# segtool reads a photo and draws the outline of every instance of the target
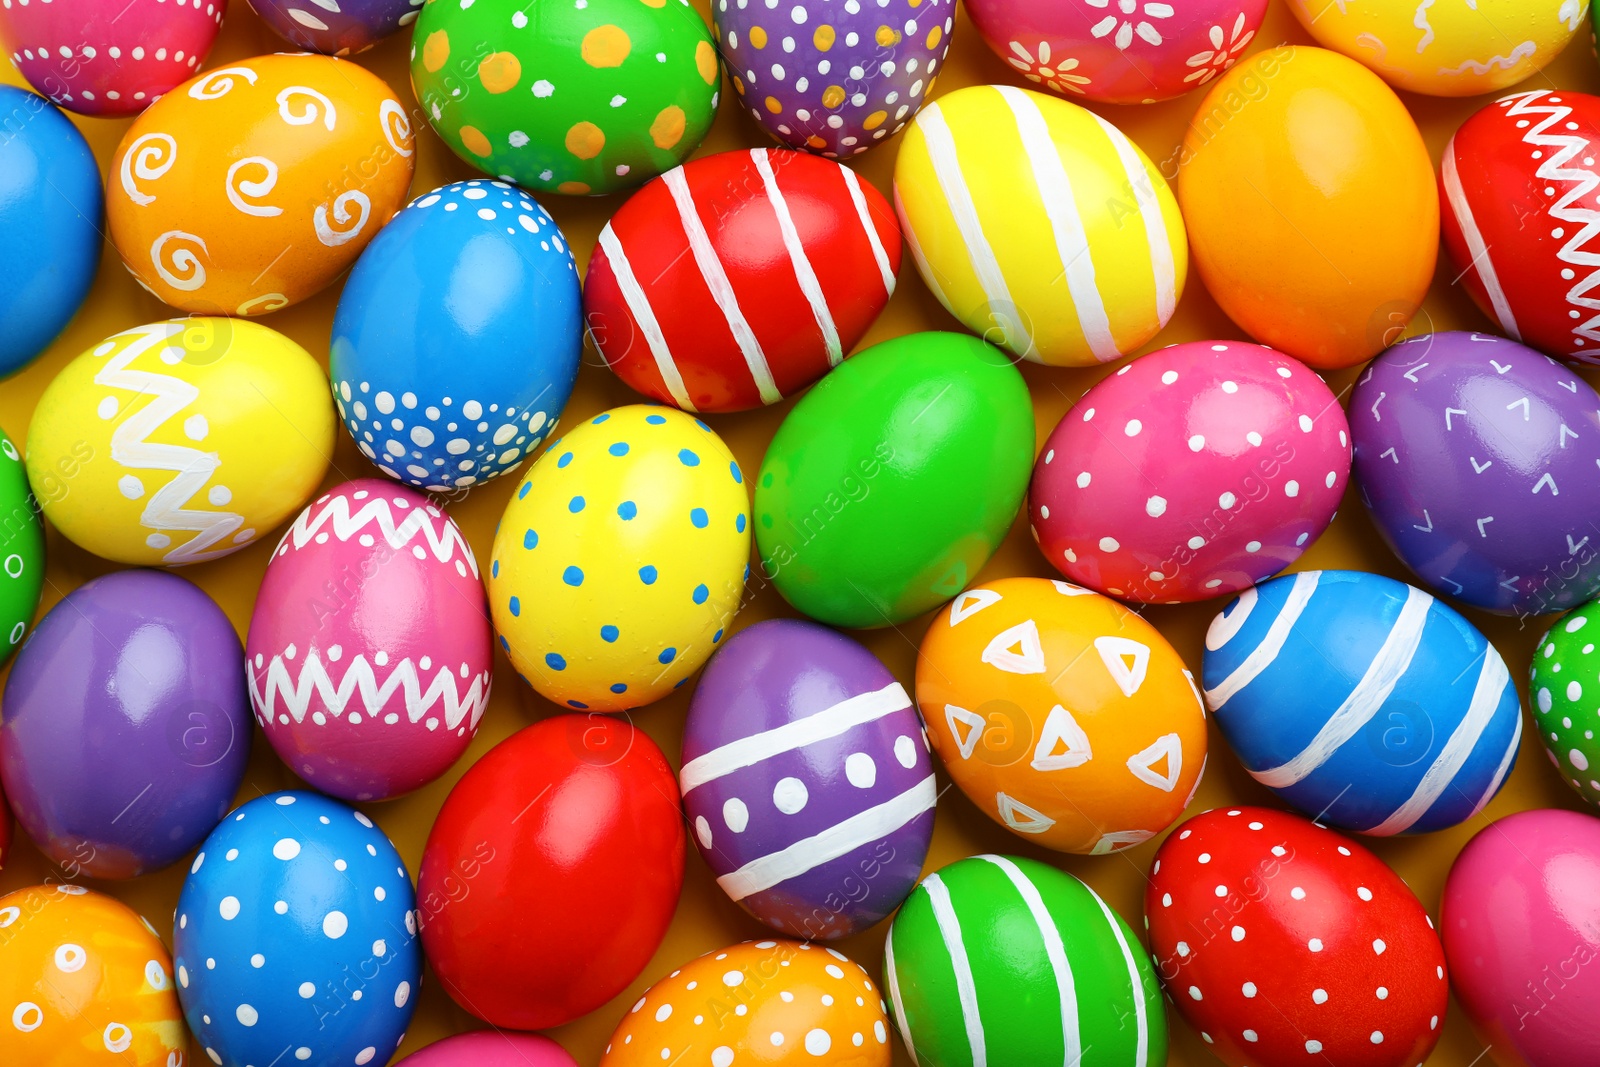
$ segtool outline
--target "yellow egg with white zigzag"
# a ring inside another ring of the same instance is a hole
[[[1123,133],[1091,111],[1059,99],[1008,85],[963,88],[925,106],[906,133],[894,169],[895,202],[907,241],[924,281],[945,307],[972,331],[1030,361],[1059,366],[1086,366],[1116,360],[1149,342],[1171,318],[1187,277],[1187,241],[1178,206],[1161,172]]]
[[[289,339],[261,325],[239,319],[191,318],[144,325],[115,335],[72,360],[47,387],[36,408],[27,439],[26,465],[31,486],[47,518],[73,543],[119,564],[182,565],[217,558],[249,545],[300,509],[322,480],[333,451],[335,420],[325,374],[309,353]]]

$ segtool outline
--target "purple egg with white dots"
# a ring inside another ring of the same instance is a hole
[[[250,6],[280,36],[300,48],[334,56],[345,56],[366,51],[382,39],[415,21],[424,0],[257,0],[249,0]]]
[[[695,693],[685,727],[680,784],[693,839],[722,889],[754,917],[785,934],[810,940],[832,940],[860,932],[888,916],[915,887],[931,839],[936,793],[931,758],[919,717],[904,688],[871,652],[850,638],[810,621],[774,618],[741,631],[713,656]]]
[[[412,882],[394,846],[367,816],[327,797],[308,792],[282,792],[253,799],[228,816],[201,846],[184,881],[174,921],[173,958],[179,996],[188,1025],[211,1062],[225,1067],[273,1064],[384,1064],[395,1053],[412,1016],[422,963]]]

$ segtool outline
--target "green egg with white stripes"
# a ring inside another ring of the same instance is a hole
[[[885,978],[892,1017],[914,1062],[923,1067],[1158,1067],[1167,1062],[1168,1037],[1158,981],[1147,952],[1127,924],[1085,882],[1048,865],[1020,857],[981,855],[960,860],[926,877],[906,901],[891,926],[886,947]]]

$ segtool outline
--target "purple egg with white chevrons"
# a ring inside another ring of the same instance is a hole
[[[385,37],[414,22],[424,0],[339,0],[335,3],[324,0],[249,0],[250,6],[280,37],[304,49],[334,56],[344,56],[365,51]]]
[[[1600,395],[1571,369],[1530,348],[1500,337],[1466,332],[1445,332],[1415,337],[1392,346],[1372,362],[1356,384],[1349,405],[1355,472],[1364,500],[1382,535],[1401,560],[1432,590],[1494,613],[1520,615],[1563,611],[1595,598],[1600,586]]]
[[[886,667],[861,644],[817,623],[792,619],[764,620],[736,635],[713,656],[694,695],[685,728],[680,784],[695,843],[725,892],[756,918],[789,936],[829,941],[857,933],[887,917],[915,887],[931,839],[936,791],[928,744],[912,700]]]

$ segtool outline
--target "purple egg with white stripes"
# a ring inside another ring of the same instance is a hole
[[[890,915],[914,888],[931,840],[936,791],[928,745],[912,701],[888,669],[862,645],[826,627],[807,621],[775,618],[742,630],[712,657],[692,701],[685,729],[680,785],[696,845],[725,892],[757,919],[788,935],[809,940],[831,940],[858,933]]]

